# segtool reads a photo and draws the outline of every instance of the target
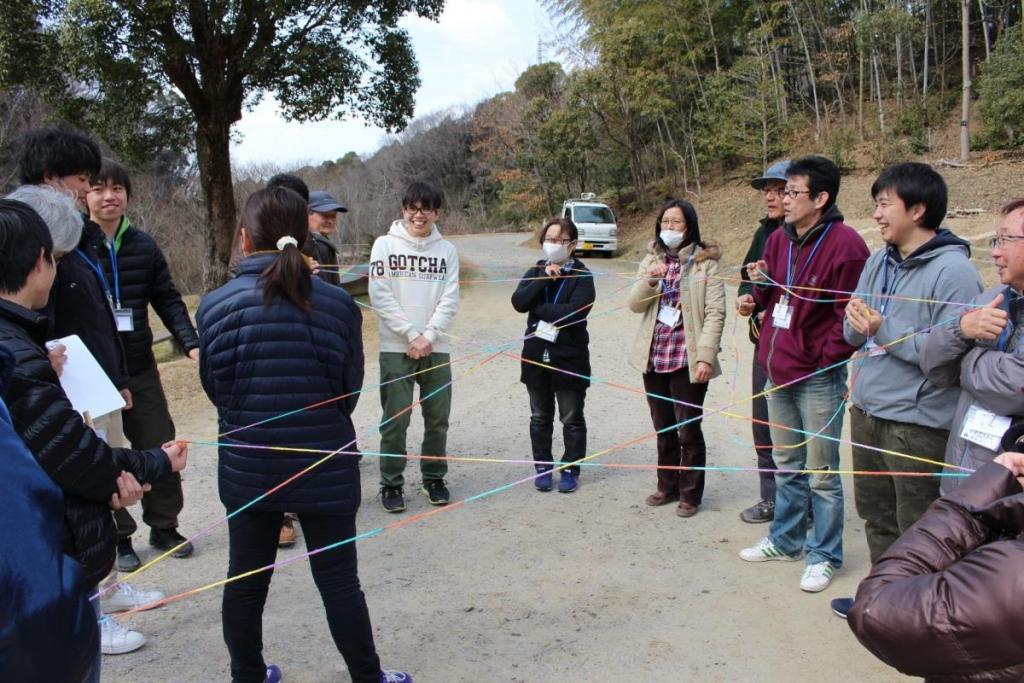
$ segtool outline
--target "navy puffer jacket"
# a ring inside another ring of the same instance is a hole
[[[260,253],[241,261],[237,277],[209,294],[202,301],[196,316],[200,335],[200,373],[203,387],[218,410],[220,441],[239,444],[219,447],[219,496],[229,512],[239,508],[322,458],[326,454],[268,450],[251,446],[278,446],[324,450],[356,451],[354,428],[350,416],[362,385],[364,361],[361,334],[361,315],[349,293],[313,277],[312,310],[308,313],[281,299],[266,307],[258,277],[277,255]],[[353,453],[339,453],[256,504],[250,509],[328,514],[353,514],[361,503],[358,461]],[[249,425],[276,418],[258,426]]]

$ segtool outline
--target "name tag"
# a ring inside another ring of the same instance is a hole
[[[679,321],[681,312],[677,307],[666,305],[661,305],[658,312],[657,320],[665,325],[675,328]]]
[[[132,309],[120,308],[114,308],[113,311],[116,324],[116,328],[118,332],[130,332],[134,331],[134,325]]]
[[[793,307],[783,302],[778,302],[774,307],[772,313],[773,327],[783,329],[790,329],[793,312]]]
[[[998,450],[1003,436],[1011,424],[1011,417],[1001,416],[984,409],[976,405],[971,405],[966,414],[960,434],[962,438],[992,451]]]
[[[553,343],[556,341],[560,330],[554,325],[545,321],[538,321],[535,336],[546,341]]]
[[[879,346],[875,343],[873,337],[869,337],[866,342],[864,348],[867,350],[869,357],[883,356],[887,354],[887,350],[885,347]]]

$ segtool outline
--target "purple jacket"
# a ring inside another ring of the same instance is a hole
[[[800,239],[789,223],[772,233],[765,246],[764,258],[769,276],[774,282],[785,284],[790,270],[790,282],[797,297],[788,297],[793,314],[788,330],[774,326],[772,317],[775,306],[785,292],[776,285],[755,286],[753,294],[759,306],[766,311],[758,351],[758,360],[775,386],[783,385],[849,358],[856,349],[844,341],[843,324],[849,292],[854,291],[869,253],[868,247],[858,233],[843,221],[842,215],[834,205],[822,217],[820,222]],[[791,257],[794,263],[787,269],[787,262]]]

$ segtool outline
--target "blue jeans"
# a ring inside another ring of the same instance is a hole
[[[768,535],[779,551],[795,557],[805,550],[807,565],[827,561],[836,569],[843,564],[842,539],[845,513],[841,476],[827,473],[840,467],[839,442],[825,438],[815,438],[815,434],[838,439],[842,430],[844,397],[846,388],[846,368],[842,367],[769,393],[767,399],[773,446],[773,459],[779,470],[821,470],[821,475],[776,473],[775,515]],[[813,512],[813,527],[809,535],[807,531],[807,511],[809,495]],[[765,389],[775,389],[769,380]],[[802,431],[792,431],[781,426],[788,426]]]

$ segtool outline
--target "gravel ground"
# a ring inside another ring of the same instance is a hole
[[[654,488],[653,470],[588,468],[576,494],[537,493],[528,482],[412,522],[359,543],[360,572],[384,666],[412,671],[420,683],[463,681],[771,681],[780,680],[881,681],[901,679],[857,644],[845,622],[829,613],[829,599],[851,595],[869,563],[862,526],[853,509],[851,482],[847,479],[846,563],[829,590],[812,596],[797,588],[803,564],[741,562],[736,553],[765,534],[768,527],[742,524],[736,513],[756,500],[757,482],[753,473],[710,473],[701,513],[689,520],[675,517],[673,505],[651,510],[642,501]],[[104,658],[104,678],[111,681],[188,681],[229,679],[227,655],[221,636],[219,588],[126,619],[149,640],[136,654]],[[516,361],[502,356],[477,369],[478,356],[457,363],[449,444],[451,455],[503,458],[529,458],[527,399]],[[306,562],[297,562],[275,573],[264,619],[265,655],[283,668],[288,682],[348,680],[341,657],[335,651]],[[642,381],[624,362],[639,317],[623,310],[625,278],[598,275],[598,299],[590,326],[594,374],[638,388]],[[453,359],[520,336],[525,320],[508,305],[513,281],[464,287]],[[597,385],[588,394],[589,452],[601,451],[652,431],[643,396]],[[135,585],[174,594],[223,578],[227,565],[226,529],[222,525],[197,542],[196,556],[186,560],[167,559],[132,580]],[[200,389],[194,365],[182,359],[162,366],[180,438],[202,440],[216,434],[215,413]],[[750,344],[730,311],[722,349],[723,376],[713,382],[705,404],[748,415]],[[186,505],[180,527],[188,535],[224,516],[216,491],[216,451],[193,446],[185,479]],[[521,247],[523,234],[463,237],[455,241],[462,255],[488,277],[518,277],[537,255]],[[705,423],[710,465],[751,466],[754,461],[748,421],[713,415]],[[452,463],[449,484],[456,502],[530,475],[529,465]],[[374,450],[380,443],[372,429],[380,418],[374,331],[368,337],[366,392],[354,416],[363,449]],[[403,519],[383,512],[377,499],[377,463],[369,456],[362,463],[364,504],[358,516],[361,532]],[[597,457],[596,462],[654,464],[652,439]],[[633,272],[633,262],[596,259],[587,262],[597,272]],[[421,494],[412,494],[407,517],[432,509]],[[140,531],[135,543],[144,561],[154,556]],[[408,443],[418,446],[421,423],[415,416]],[[410,462],[408,491],[419,485],[418,469]],[[301,544],[278,555],[281,560],[304,552]],[[850,465],[849,448],[843,447],[843,465]]]

